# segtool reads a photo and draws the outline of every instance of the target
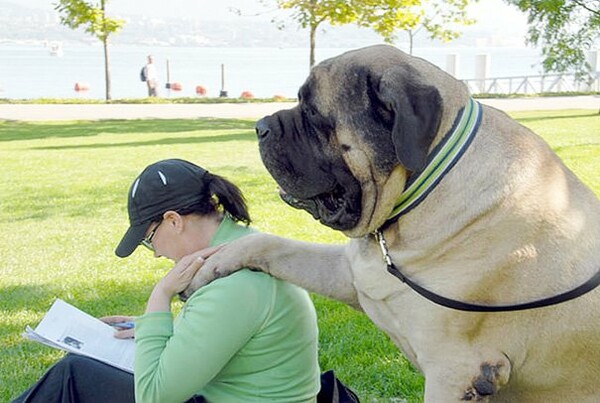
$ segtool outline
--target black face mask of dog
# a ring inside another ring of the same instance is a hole
[[[335,74],[327,60],[315,67],[299,92],[299,103],[295,108],[278,112],[259,121],[256,127],[262,160],[269,172],[280,186],[282,199],[293,207],[306,210],[323,224],[337,230],[345,231],[354,228],[361,218],[363,193],[360,184],[342,157],[352,146],[340,143],[337,134],[336,100],[328,100],[329,108],[318,107],[324,97],[330,97],[330,93],[321,95],[320,71],[326,71],[329,78]],[[418,72],[408,66],[397,64],[376,71],[360,64],[330,81],[340,86],[339,97],[357,100],[352,106],[353,111],[344,113],[346,126],[371,127],[369,133],[360,133],[364,147],[377,156],[374,169],[387,176],[394,167],[400,164],[412,173],[425,167],[428,150],[439,127],[441,98],[435,87],[416,84],[417,80],[412,79]]]

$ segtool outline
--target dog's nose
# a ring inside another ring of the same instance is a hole
[[[265,118],[263,118],[257,122],[255,130],[256,130],[257,138],[258,136],[259,140],[265,138],[270,132],[270,130]]]

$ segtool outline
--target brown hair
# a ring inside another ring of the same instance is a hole
[[[230,215],[233,220],[237,222],[242,222],[248,225],[252,222],[248,211],[245,199],[240,189],[234,184],[221,176],[206,172],[204,179],[206,182],[206,187],[207,191],[199,197],[198,201],[188,206],[176,210],[180,215],[195,214],[206,215],[221,210]]]

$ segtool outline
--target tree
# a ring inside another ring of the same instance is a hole
[[[325,22],[334,25],[343,25],[351,23],[357,23],[362,26],[373,26],[379,32],[384,33],[389,24],[380,24],[380,18],[385,18],[402,22],[415,20],[417,16],[411,11],[411,7],[420,4],[422,0],[275,0],[278,8],[293,10],[292,18],[296,20],[302,28],[308,28],[310,37],[310,56],[309,63],[311,68],[315,63],[315,57],[316,35],[318,27]]]
[[[412,54],[414,38],[417,33],[424,29],[428,32],[431,39],[437,39],[448,42],[459,37],[462,33],[456,28],[460,25],[470,25],[474,23],[473,19],[468,18],[466,9],[469,4],[469,0],[388,0],[367,2],[367,10],[362,15],[359,25],[372,28],[383,37],[386,42],[394,42],[398,31],[406,31],[409,37],[409,53]]]
[[[544,57],[543,65],[544,71],[564,72],[572,70],[579,76],[583,77],[588,75],[590,66],[586,61],[586,51],[597,45],[600,34],[600,0],[506,0],[507,3],[514,5],[527,14],[529,26],[527,38],[527,42],[536,45],[541,45]]]
[[[312,67],[315,63],[315,55],[316,37],[317,29],[322,23],[327,22],[333,25],[342,25],[357,21],[358,14],[353,1],[337,0],[275,0],[278,8],[283,9],[294,10],[292,18],[296,20],[302,28],[309,28],[310,44],[309,66]]]
[[[100,0],[99,3],[93,1],[79,0],[60,0],[55,5],[55,9],[59,12],[61,24],[73,29],[76,29],[83,26],[86,32],[97,38],[103,43],[105,67],[105,78],[106,100],[111,100],[110,60],[108,47],[110,35],[118,32],[124,25],[124,20],[108,18],[106,15],[105,0]]]

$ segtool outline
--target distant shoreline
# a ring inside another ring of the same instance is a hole
[[[111,49],[111,86],[113,99],[133,99],[147,96],[146,86],[139,78],[140,68],[150,53],[155,56],[159,79],[159,97],[196,97],[196,87],[203,86],[208,97],[217,97],[224,88],[232,98],[239,97],[244,91],[250,91],[258,98],[270,98],[278,95],[288,98],[294,98],[309,72],[308,48],[278,47],[267,48],[255,47],[236,48],[230,47],[168,47],[113,45]],[[10,61],[3,65],[3,75],[0,79],[0,98],[19,99],[44,98],[88,98],[100,100],[104,99],[104,61],[100,46],[62,46],[63,56],[52,56],[51,49],[42,46],[8,45],[0,47],[0,59]],[[425,59],[441,68],[445,67],[449,53],[455,55],[458,62],[453,74],[461,80],[475,77],[476,57],[482,52],[489,55],[489,77],[529,76],[538,74],[540,58],[536,50],[524,48],[457,48],[453,47],[437,48],[415,48],[414,55]],[[339,55],[352,48],[330,48],[316,47],[317,62]],[[179,83],[181,90],[171,91],[166,88],[166,83]],[[84,85],[87,91],[76,91],[76,84]]]

